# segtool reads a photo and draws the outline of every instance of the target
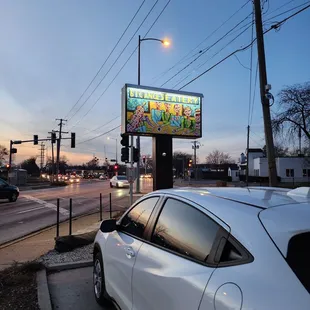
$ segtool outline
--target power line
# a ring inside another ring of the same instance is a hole
[[[250,119],[251,106],[252,92],[252,76],[253,58],[253,44],[251,45],[250,58],[250,77],[249,94],[249,100],[248,117],[248,125],[249,127]],[[253,10],[252,16],[252,20],[253,24],[252,25],[251,38],[251,42],[253,41],[254,37],[254,12]]]
[[[203,50],[202,51],[198,56],[184,67],[181,69],[160,86],[161,87],[162,87],[182,72],[196,61],[204,54],[221,41],[226,37],[235,29],[247,19],[252,15],[252,13],[248,15],[243,19],[243,20],[238,23],[232,28],[227,32],[220,38],[208,47]]]
[[[191,72],[181,80],[174,86],[174,88],[178,85],[180,84],[188,78],[192,73],[193,72],[198,70],[202,67],[209,61],[211,60],[216,56],[228,46],[244,33],[252,26],[249,26],[230,41],[217,52],[214,54],[209,58],[205,61],[199,65]]]
[[[101,129],[101,128],[106,126],[115,120],[121,117],[119,116],[121,115],[117,116],[112,119],[106,123],[94,129],[89,131],[89,132],[86,133],[81,136],[82,137],[98,130]]]
[[[84,91],[82,94],[67,114],[65,118],[66,118],[75,107],[80,101],[90,87],[103,68],[120,42],[131,25],[137,15],[141,9],[144,4],[146,0],[143,0],[143,1],[132,18],[120,37],[107,57],[104,62],[99,69]]]
[[[136,47],[130,55],[123,65],[119,70],[112,80],[101,94],[94,103],[91,107],[83,116],[71,129],[77,125],[82,119],[88,115],[88,114],[94,107],[105,93],[109,88],[129,61],[133,55],[136,51],[138,47],[137,45]],[[146,33],[143,38],[147,37],[146,36],[151,30],[156,23],[167,7],[171,0],[169,0],[159,14]]]
[[[235,54],[239,52],[247,50],[256,40],[256,37],[254,40],[244,47],[238,49],[228,55],[206,70],[191,80],[180,88],[177,90],[180,90],[184,88],[189,85],[202,76],[213,69],[226,60]],[[268,29],[264,31],[264,35],[265,34],[274,29],[276,29],[279,27],[288,20],[295,16],[304,11],[310,7],[310,5],[309,5],[291,15],[279,22],[272,26]]]
[[[162,77],[168,73],[172,70],[177,66],[182,63],[186,60],[188,60],[201,53],[202,52],[201,50],[190,56],[189,55],[193,52],[210,38],[219,30],[229,21],[245,7],[250,1],[251,0],[247,1],[233,14],[218,27],[210,34],[199,43],[196,47],[191,50],[174,65],[165,71],[163,72],[155,78],[153,78],[153,82],[155,83]]]
[[[250,122],[250,126],[252,123],[253,114],[255,101],[256,89],[257,82],[258,72],[258,61],[257,59],[256,71],[255,75],[255,79],[253,91],[252,109],[251,111]]]
[[[91,141],[98,138],[111,132],[119,128],[121,125],[119,125],[115,127],[110,130],[96,136],[92,138],[85,140],[81,142],[77,143],[77,145],[80,144]]]
[[[71,117],[69,120],[73,118],[81,109],[87,102],[101,84],[105,78],[112,69],[118,60],[122,55],[135,36],[153,10],[157,4],[159,0],[157,0],[153,5],[139,26],[129,40],[116,59],[112,64],[108,70],[105,74],[100,80],[99,82],[90,94],[83,103]],[[71,129],[77,125],[80,121],[78,121]],[[82,117],[83,119],[88,113],[88,112]]]

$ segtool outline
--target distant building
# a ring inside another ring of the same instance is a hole
[[[310,157],[294,156],[289,157],[277,157],[276,160],[277,175],[281,178],[281,182],[310,182]],[[268,164],[268,160],[263,150],[258,148],[254,148],[248,150],[248,157],[245,162],[241,160],[243,153],[241,155],[239,165],[239,175],[232,170],[227,174],[238,181],[238,175],[240,180],[245,180],[247,161],[248,160],[249,177],[269,177]]]

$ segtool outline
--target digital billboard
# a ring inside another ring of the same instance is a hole
[[[165,134],[180,138],[200,138],[202,135],[202,124],[201,120],[202,106],[202,102],[203,94],[183,92],[172,90],[127,84],[122,88],[122,132],[132,135],[140,135],[151,136]]]

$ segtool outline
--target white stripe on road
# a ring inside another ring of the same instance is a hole
[[[18,212],[16,213],[19,214],[25,213],[29,212],[42,209],[46,207],[44,206],[40,207],[39,207],[26,210]]]
[[[44,206],[45,207],[49,208],[55,211],[57,211],[57,206],[55,204],[49,203],[45,201],[29,195],[23,195],[23,197],[27,199],[38,203]],[[62,215],[69,215],[69,212],[65,209],[61,207],[60,206],[59,211]]]

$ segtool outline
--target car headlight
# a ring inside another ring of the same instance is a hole
[[[71,178],[70,180],[71,184],[73,181]]]
[[[80,179],[76,179],[76,182],[80,182]]]

